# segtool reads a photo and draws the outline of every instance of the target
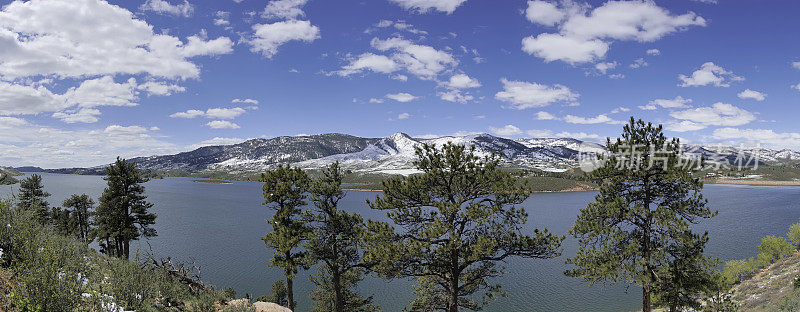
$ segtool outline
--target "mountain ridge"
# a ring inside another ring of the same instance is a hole
[[[338,160],[343,168],[356,172],[395,174],[412,174],[416,148],[426,144],[441,145],[448,142],[456,144],[474,146],[478,155],[487,156],[493,153],[501,156],[503,165],[537,169],[545,171],[560,172],[578,167],[580,153],[601,153],[607,150],[600,144],[572,138],[532,138],[512,139],[500,137],[485,133],[478,134],[417,138],[399,132],[383,138],[369,138],[340,133],[250,139],[237,144],[206,146],[184,152],[168,155],[159,155],[131,158],[140,169],[155,170],[181,170],[191,173],[218,171],[233,173],[257,172],[287,163],[306,169],[317,169]],[[694,153],[730,163],[737,161],[737,157],[759,155],[758,164],[800,161],[800,153],[789,149],[775,150],[761,148],[743,149],[721,146],[697,145],[685,145],[686,153]],[[69,173],[101,173],[103,166],[86,168],[49,169],[50,172]]]

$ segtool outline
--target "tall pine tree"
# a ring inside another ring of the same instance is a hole
[[[698,252],[684,252],[679,249],[704,247],[704,242],[694,242],[702,236],[686,235],[691,223],[716,215],[707,206],[701,192],[703,183],[692,175],[697,163],[687,163],[681,159],[681,146],[677,139],[667,140],[662,131],[662,127],[631,118],[630,123],[624,126],[622,137],[613,142],[608,138],[607,145],[610,155],[604,158],[604,164],[590,174],[590,178],[600,187],[594,201],[581,211],[570,232],[579,241],[579,249],[575,257],[566,260],[574,267],[565,273],[570,276],[582,278],[590,282],[626,280],[642,287],[642,311],[648,312],[652,309],[651,299],[658,290],[659,272],[670,272],[667,268],[676,255],[696,256]],[[676,241],[684,240],[678,245],[669,245]],[[687,263],[675,263],[681,266],[688,267]],[[668,248],[680,248],[670,252]]]
[[[137,240],[141,237],[153,237],[157,235],[156,230],[151,227],[155,222],[156,215],[148,211],[154,205],[146,201],[147,196],[144,195],[145,188],[140,184],[149,181],[135,167],[135,163],[126,161],[118,157],[115,163],[106,167],[106,176],[107,186],[99,200],[99,205],[96,210],[94,223],[96,227],[92,232],[93,237],[97,238],[102,252],[112,256],[128,259],[130,255],[130,241]]]
[[[308,230],[302,216],[301,207],[307,204],[306,200],[309,189],[310,179],[302,169],[288,166],[280,166],[261,175],[263,196],[265,200],[263,204],[273,209],[274,213],[273,217],[268,221],[272,227],[272,231],[262,239],[268,248],[272,248],[274,251],[270,266],[282,268],[287,281],[285,285],[288,306],[290,310],[295,311],[295,303],[293,289],[293,280],[299,268],[308,269],[307,253],[302,250],[298,250],[302,241],[306,238]]]
[[[49,212],[49,204],[46,200],[51,194],[45,192],[42,183],[42,177],[37,174],[33,174],[29,177],[24,179],[20,182],[20,190],[17,196],[17,209],[24,211],[32,211],[41,223],[48,223],[50,219]]]
[[[400,229],[397,233],[387,224],[370,223],[372,235],[366,261],[375,265],[372,269],[387,277],[414,277],[417,283],[416,298],[410,307],[415,311],[440,311],[455,312],[462,308],[478,310],[502,293],[501,285],[492,284],[490,279],[503,274],[502,262],[511,257],[534,258],[551,258],[560,255],[560,245],[563,238],[538,229],[527,235],[522,232],[528,215],[520,205],[533,193],[527,182],[499,167],[500,156],[480,157],[474,153],[474,148],[448,143],[440,148],[428,145],[416,150],[417,160],[413,163],[423,174],[393,178],[383,183],[383,196],[377,196],[374,202],[368,202],[371,208],[387,211],[387,215]]]
[[[338,163],[334,163],[322,170],[321,177],[314,179],[310,187],[314,208],[306,213],[311,231],[305,246],[313,260],[321,263],[317,276],[310,279],[318,286],[312,297],[315,301],[315,311],[349,312],[354,311],[378,311],[378,307],[371,304],[372,297],[361,297],[354,288],[364,278],[365,266],[362,262],[366,230],[364,221],[361,215],[344,211],[337,206],[345,194],[341,187],[344,174]]]

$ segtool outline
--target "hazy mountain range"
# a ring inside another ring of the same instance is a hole
[[[397,133],[385,138],[365,138],[344,134],[333,133],[307,136],[286,136],[267,139],[253,139],[233,145],[209,146],[178,154],[133,158],[142,169],[161,170],[184,170],[190,172],[215,171],[234,172],[253,172],[273,167],[278,164],[289,163],[307,169],[319,168],[338,160],[344,168],[359,172],[394,173],[411,173],[416,148],[426,143],[440,145],[447,142],[474,146],[479,155],[499,154],[507,165],[542,169],[548,171],[562,171],[576,167],[580,152],[602,152],[606,149],[600,144],[568,138],[535,138],[514,140],[485,134],[431,138],[413,138],[403,133]],[[742,155],[751,157],[757,152],[760,163],[769,163],[800,160],[800,153],[790,150],[750,149],[741,151],[731,147],[689,145],[686,149],[713,159],[723,159],[732,162]]]
[[[580,152],[605,152],[605,147],[599,144],[570,138],[531,138],[514,140],[485,134],[431,138],[414,138],[400,132],[384,138],[365,138],[344,134],[332,133],[306,136],[285,136],[268,139],[251,139],[238,144],[202,147],[191,151],[175,154],[132,158],[141,169],[160,170],[183,170],[189,172],[220,171],[232,173],[261,171],[279,164],[289,163],[307,169],[316,169],[338,160],[345,169],[360,172],[399,174],[414,173],[412,163],[415,158],[415,149],[426,143],[440,145],[447,142],[474,146],[479,155],[500,154],[505,165],[542,169],[546,171],[563,171],[577,166]],[[708,158],[732,162],[743,155],[750,158],[757,153],[760,164],[789,162],[800,160],[800,153],[791,150],[751,149],[740,150],[732,147],[689,145],[685,148],[692,152],[702,154]],[[47,170],[57,172],[84,173],[100,172],[103,166],[90,168],[79,168]],[[23,168],[24,172],[32,168]]]

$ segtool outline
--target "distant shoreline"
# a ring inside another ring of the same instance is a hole
[[[764,180],[732,180],[727,179],[723,180],[708,180],[707,183],[710,184],[717,184],[740,185],[768,186],[800,186],[800,181],[786,181]]]
[[[226,185],[230,184],[234,184],[233,182],[225,180],[207,179],[202,180],[198,179],[196,180],[192,180],[192,182],[199,183],[221,184],[225,184]]]
[[[570,188],[560,190],[538,190],[532,192],[534,193],[562,193],[581,192],[596,191],[596,188],[578,187]],[[342,189],[346,191],[369,192],[382,192],[382,189],[364,189],[356,188],[352,189],[346,188]]]

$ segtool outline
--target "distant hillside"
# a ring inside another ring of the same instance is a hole
[[[13,169],[20,172],[31,172],[29,173],[43,172],[46,170],[44,169],[39,167],[31,166],[23,166],[19,167],[15,167],[11,168]]]
[[[364,138],[343,134],[332,133],[319,135],[290,137],[286,136],[269,139],[252,139],[242,143],[231,145],[201,147],[195,150],[173,155],[132,158],[142,169],[163,170],[184,170],[192,172],[221,168],[228,168],[239,171],[257,171],[281,163],[294,163],[306,160],[320,158],[332,155],[357,152],[363,150],[370,144],[378,141],[379,139]]]

